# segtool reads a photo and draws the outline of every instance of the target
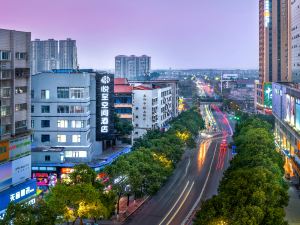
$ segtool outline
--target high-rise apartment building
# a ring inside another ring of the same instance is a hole
[[[292,64],[292,81],[300,83],[300,1],[298,0],[292,0],[291,3],[291,36],[292,44],[291,42],[292,60],[291,58]]]
[[[12,202],[34,201],[34,197],[36,192],[36,185],[35,181],[30,180],[31,174],[31,152],[30,129],[30,89],[31,91],[30,63],[29,59],[30,49],[31,33],[11,30],[0,29],[0,120],[0,209],[0,218],[2,218],[9,203]]]
[[[41,72],[50,71],[54,69],[77,69],[77,54],[76,41],[71,39],[63,40],[58,41],[53,39],[45,40],[37,39],[31,42],[31,74],[35,74]]]
[[[291,81],[291,31],[290,27],[291,5],[289,0],[260,0],[259,3],[259,81],[256,85],[256,97],[255,101],[257,112],[270,114],[272,109],[272,105],[269,98],[265,98],[265,96],[271,96],[271,82],[278,82]]]
[[[151,68],[151,57],[144,55],[143,55],[139,57],[132,55],[130,56],[120,55],[115,57],[115,76],[118,78],[126,78],[129,80],[133,80],[144,77],[149,76],[149,75]]]
[[[62,69],[77,69],[78,65],[77,58],[77,53],[76,40],[73,40],[69,38],[68,39],[59,41],[59,68]]]
[[[42,41],[39,39],[35,39],[35,40],[31,42],[31,74],[35,74],[39,72],[48,71],[59,68],[59,58],[58,45],[58,41],[53,39],[46,40]]]

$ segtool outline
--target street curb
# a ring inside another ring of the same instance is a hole
[[[141,207],[143,206],[145,202],[149,200],[150,196],[147,196],[136,209],[132,212],[122,221],[120,221],[121,223],[122,224],[127,221],[128,218],[133,214]]]

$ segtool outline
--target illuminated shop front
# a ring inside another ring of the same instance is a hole
[[[285,159],[285,165],[284,167],[287,177],[294,177],[299,183],[300,171],[300,88],[298,84],[286,83],[273,83],[273,114],[275,117],[275,139],[278,149],[284,155]]]

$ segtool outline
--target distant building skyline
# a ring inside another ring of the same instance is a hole
[[[129,80],[134,80],[142,78],[150,75],[151,65],[151,57],[146,55],[138,56],[132,55],[128,56],[124,55],[119,55],[115,57],[115,77],[118,78],[126,78]]]
[[[217,68],[230,69],[234,68],[247,69],[258,69],[258,2],[234,0],[229,1],[193,0],[188,1],[170,0],[163,1],[159,0],[146,1],[134,0],[130,1],[116,0],[112,1],[92,0],[88,2],[67,0],[61,1],[56,0],[44,1],[41,6],[34,1],[21,2],[16,0],[10,0],[3,3],[1,7],[2,13],[1,27],[16,30],[31,31],[33,39],[38,38],[42,40],[52,38],[59,40],[71,37],[77,41],[79,68],[114,69],[114,56],[121,54],[129,55],[133,53],[140,56],[144,54],[152,56],[152,69],[162,69]],[[55,17],[50,19],[43,15],[55,12]],[[9,13],[13,10],[14,14]]]
[[[52,39],[44,40],[36,39],[31,42],[31,74],[35,74],[41,72],[50,71],[54,69],[77,69],[78,65],[77,58],[77,52],[76,41],[69,38],[65,40],[58,40]]]

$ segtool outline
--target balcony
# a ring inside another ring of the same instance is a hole
[[[132,104],[128,103],[115,103],[114,106],[116,108],[132,108]]]

